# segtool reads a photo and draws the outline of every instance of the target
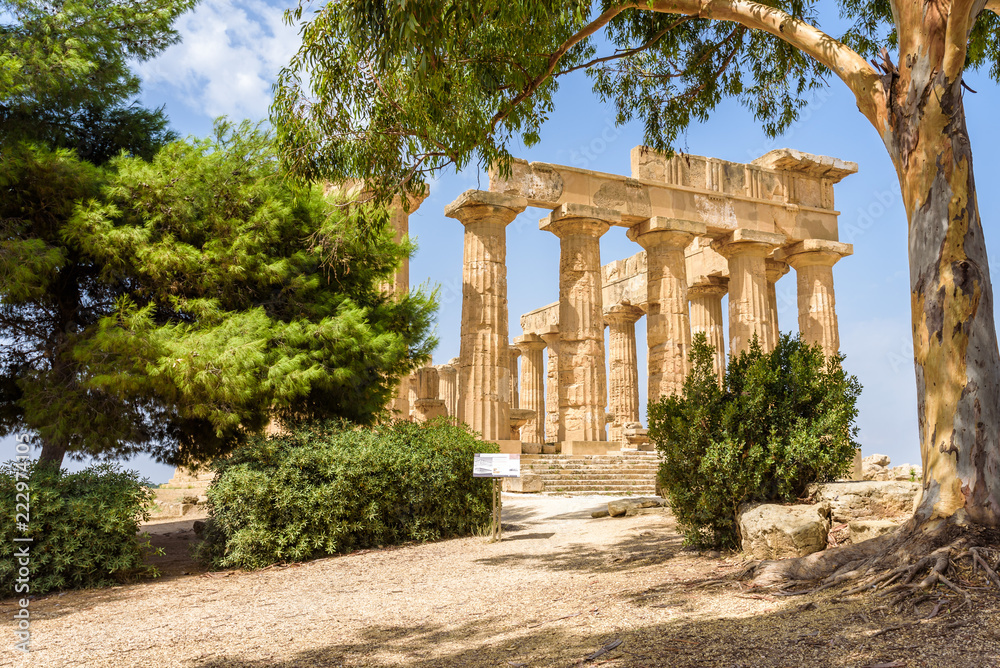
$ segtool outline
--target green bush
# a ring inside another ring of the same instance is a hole
[[[399,421],[371,429],[330,422],[301,426],[288,435],[255,438],[218,464],[217,475],[208,492],[211,515],[205,528],[205,541],[197,547],[198,556],[214,568],[258,569],[274,563],[301,561],[330,554],[409,541],[425,541],[470,534],[489,520],[492,504],[490,481],[472,478],[474,452],[496,452],[496,446],[479,440],[467,430],[440,420],[422,424]]]
[[[4,519],[0,527],[0,597],[38,595],[52,590],[107,586],[149,575],[157,575],[156,570],[144,563],[145,554],[152,551],[147,537],[136,538],[140,523],[148,519],[153,493],[135,471],[123,471],[110,464],[95,465],[76,473],[28,464],[23,471],[15,461],[0,465],[0,504]],[[29,591],[25,591],[18,581],[18,563],[14,552],[25,545],[29,546]],[[29,516],[26,531],[18,528],[16,513],[23,513],[23,493],[28,495]],[[30,537],[31,543],[14,542],[14,537]]]
[[[682,394],[663,398],[649,406],[649,434],[661,455],[660,483],[689,545],[720,547],[736,547],[738,508],[747,501],[785,502],[801,497],[810,483],[835,479],[848,474],[857,448],[856,402],[862,388],[856,378],[843,372],[841,355],[826,359],[821,349],[784,334],[773,351],[763,354],[755,338],[750,350],[736,357],[729,365],[721,388],[712,367],[713,350],[702,333],[695,339],[690,356],[691,366]]]

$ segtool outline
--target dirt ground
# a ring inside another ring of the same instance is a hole
[[[256,572],[204,573],[186,554],[194,538],[191,517],[148,525],[154,544],[168,549],[156,562],[164,574],[160,579],[127,586],[54,595],[32,602],[32,652],[27,658],[14,650],[11,632],[0,656],[0,666],[170,666],[284,668],[311,666],[455,666],[524,668],[573,665],[766,667],[833,666],[881,668],[1000,667],[1000,600],[995,593],[973,589],[975,604],[955,613],[949,599],[930,620],[934,601],[898,613],[877,598],[838,602],[828,597],[779,597],[718,577],[741,569],[738,554],[715,558],[684,550],[672,518],[667,512],[627,518],[590,518],[609,499],[600,497],[570,498],[504,495],[504,541],[491,544],[477,537],[362,552]],[[0,601],[0,618],[12,619],[14,601]]]

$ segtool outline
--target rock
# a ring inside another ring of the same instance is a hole
[[[815,484],[809,485],[808,492],[815,502],[829,502],[832,512],[832,520],[836,523],[846,523],[858,519],[900,518],[911,514],[919,500],[921,491],[921,483],[899,481],[852,481]]]
[[[721,558],[721,552],[717,550],[711,550],[706,553],[706,557],[716,559]]]
[[[626,512],[626,516],[632,516],[652,514],[662,514],[663,510],[663,507],[630,507]]]
[[[540,475],[522,472],[521,476],[517,478],[503,478],[502,489],[507,492],[530,493],[535,493],[543,491],[544,484]]]
[[[864,480],[885,481],[889,480],[889,473],[887,468],[883,466],[871,465],[867,465],[863,468],[863,472],[862,476]]]
[[[890,462],[890,457],[882,454],[874,454],[862,459],[863,465],[872,465],[884,467],[888,466]]]
[[[639,497],[632,499],[622,499],[608,503],[608,511],[611,517],[619,517],[629,515],[646,514],[644,513],[636,512],[642,509],[659,508],[664,505],[664,500],[660,498],[650,497]]]
[[[194,532],[197,536],[201,536],[204,531],[206,523],[200,520],[193,521],[192,527]]]
[[[922,471],[920,467],[906,464],[894,467],[888,470],[889,480],[904,481],[911,481],[915,482],[922,481]]]
[[[742,549],[757,559],[777,559],[804,556],[825,549],[827,545],[827,533],[830,528],[830,506],[826,503],[808,505],[793,505],[789,506],[766,504],[755,506],[741,512],[739,519]]]
[[[874,519],[857,520],[849,522],[850,540],[855,544],[893,531],[900,525],[890,520]]]
[[[609,511],[605,510],[600,510],[592,512],[591,517],[594,518],[601,518],[609,516]]]
[[[199,501],[199,497],[194,495],[186,495],[182,497],[181,503],[183,504],[196,505]]]

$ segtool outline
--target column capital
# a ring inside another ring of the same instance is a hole
[[[542,337],[534,333],[527,333],[513,339],[513,346],[517,348],[521,354],[526,354],[526,351],[537,350],[543,349],[546,345]]]
[[[722,276],[705,276],[696,283],[688,287],[688,301],[705,297],[715,297],[721,299],[721,297],[728,293],[729,285],[729,278]]]
[[[560,334],[558,326],[554,325],[549,325],[538,332],[538,336],[549,346],[560,341]]]
[[[785,260],[781,260],[777,250],[774,257],[765,259],[765,268],[766,278],[768,282],[773,284],[790,271],[789,265]]]
[[[706,235],[708,227],[703,223],[673,218],[655,216],[647,220],[632,226],[627,231],[627,237],[645,248],[664,245],[674,248],[685,248],[694,237]]]
[[[627,302],[626,300],[621,303],[606,307],[603,310],[605,325],[618,324],[626,325],[635,323],[645,314],[642,309]]]
[[[565,203],[552,210],[550,215],[540,220],[539,225],[540,230],[551,232],[560,238],[576,234],[600,237],[613,225],[620,225],[622,220],[620,213],[616,211],[578,203]]]
[[[776,258],[784,261],[797,269],[801,267],[812,266],[832,266],[843,257],[853,254],[853,245],[836,241],[819,239],[807,239],[780,249],[775,254]]]
[[[513,219],[527,207],[527,200],[521,197],[472,189],[462,193],[444,209],[445,216],[459,220],[464,225],[485,221],[505,225],[509,224]]]
[[[508,345],[508,354],[512,355],[514,359],[515,359],[521,355],[521,350],[515,345]]]
[[[730,233],[713,241],[712,248],[728,259],[739,256],[747,256],[766,257],[775,249],[783,245],[788,237],[782,234],[766,232],[745,228],[737,228]]]

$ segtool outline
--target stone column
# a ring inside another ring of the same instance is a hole
[[[623,440],[624,425],[639,422],[639,392],[635,330],[635,324],[644,313],[641,309],[626,302],[607,307],[604,312],[605,322],[609,329],[609,365],[610,369],[609,396],[609,410],[613,418],[609,440],[619,442]]]
[[[529,333],[515,339],[513,342],[522,355],[521,382],[521,407],[535,412],[535,416],[528,419],[521,431],[522,442],[541,444],[545,442],[544,428],[545,404],[544,380],[545,370],[543,358],[545,343],[537,334]]]
[[[730,355],[734,357],[748,349],[755,334],[763,351],[770,351],[774,346],[774,331],[770,321],[765,259],[773,250],[784,243],[785,235],[743,228],[739,228],[713,243],[713,247],[728,260],[730,277],[729,290],[729,323]]]
[[[446,404],[447,415],[451,417],[455,417],[457,413],[458,395],[458,359],[454,358],[447,364],[438,366],[439,378],[439,391],[438,395]]]
[[[439,417],[447,415],[446,403],[439,398],[439,373],[436,367],[428,366],[417,370],[415,376],[416,398],[414,402],[414,422],[424,422]]]
[[[404,210],[400,197],[395,198],[391,206],[391,212],[390,223],[395,232],[395,241],[400,244],[408,235],[408,223],[409,215],[417,210],[428,194],[426,190],[422,193],[408,195],[408,206]],[[391,283],[383,284],[382,289],[400,296],[409,293],[409,257],[404,257],[400,267],[396,272]],[[405,418],[411,415],[412,410],[411,395],[408,381],[404,378],[398,388],[396,397],[390,407],[396,413],[398,417]]]
[[[606,381],[600,247],[600,238],[612,225],[621,222],[620,213],[587,205],[567,203],[559,206],[540,222],[540,229],[551,232],[560,238],[560,270],[559,329],[560,335],[559,368],[561,433],[559,441],[605,441]]]
[[[561,440],[559,365],[559,346],[560,338],[558,328],[554,326],[549,326],[539,334],[547,348],[545,398],[544,443],[555,443]]]
[[[518,359],[521,354],[520,350],[514,346],[509,346],[508,351],[508,356],[510,368],[510,406],[511,410],[520,408],[519,387]]]
[[[722,297],[727,293],[729,280],[727,277],[708,276],[698,283],[689,286],[688,291],[692,337],[699,333],[704,333],[708,342],[715,350],[713,366],[721,382],[724,377],[726,366],[726,347],[722,305]]]
[[[509,433],[509,407],[504,380],[509,377],[508,348],[508,316],[506,274],[506,226],[528,205],[524,198],[469,189],[445,208],[445,215],[457,219],[465,226],[463,268],[463,295],[460,351],[458,420],[467,424],[486,440],[507,440]]]
[[[782,249],[781,256],[796,270],[799,318],[799,327],[802,338],[807,343],[820,345],[827,356],[835,354],[839,351],[839,333],[835,305],[835,297],[832,267],[841,258],[853,253],[852,245],[828,240],[808,239]]]
[[[776,289],[776,282],[789,271],[789,265],[785,262],[772,257],[765,260],[765,272],[768,290],[768,302],[769,318],[772,329],[772,337],[773,345],[777,345],[780,335],[777,298]]]
[[[701,223],[656,216],[629,229],[628,237],[646,249],[647,265],[647,292],[648,398],[650,402],[681,391],[688,366],[688,355],[691,339],[691,333],[687,292],[688,287],[684,249],[694,237],[706,234],[706,226]]]

